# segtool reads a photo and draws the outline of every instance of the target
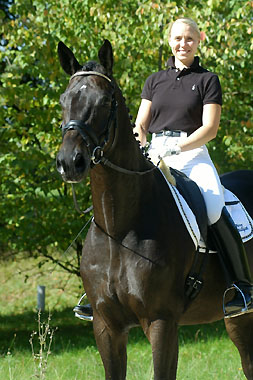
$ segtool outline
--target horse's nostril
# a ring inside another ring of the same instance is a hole
[[[78,170],[83,170],[85,166],[85,162],[83,157],[82,154],[78,153],[77,153],[74,159],[75,168]]]
[[[56,167],[59,172],[61,171],[62,167],[60,160],[57,158],[56,161]]]

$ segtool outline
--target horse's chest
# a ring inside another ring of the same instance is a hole
[[[131,296],[141,301],[143,301],[145,289],[148,282],[148,275],[150,271],[150,264],[140,257],[135,255],[133,251],[116,242],[111,239],[109,240],[104,238],[96,240],[96,244],[89,242],[85,243],[82,261],[82,276],[85,282],[88,281],[97,297],[108,298],[106,297],[113,298],[124,299],[125,296]]]

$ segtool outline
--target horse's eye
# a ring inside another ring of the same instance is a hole
[[[110,107],[111,106],[111,102],[110,99],[106,98],[104,98],[103,100],[102,98],[101,105],[101,106],[106,107]]]

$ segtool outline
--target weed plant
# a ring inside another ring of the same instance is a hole
[[[48,318],[46,323],[41,320],[41,312],[39,309],[38,314],[38,330],[32,332],[29,342],[30,342],[32,352],[32,356],[34,361],[34,370],[35,368],[34,377],[35,377],[41,380],[46,380],[46,374],[48,363],[48,359],[51,352],[51,347],[54,333],[56,329],[50,329],[50,322],[51,318],[49,314]],[[37,336],[37,345],[39,345],[38,351],[36,354],[34,341]]]

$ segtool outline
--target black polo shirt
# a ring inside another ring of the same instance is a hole
[[[199,64],[199,57],[195,57],[193,64],[188,68],[186,68],[181,71],[175,67],[174,60],[172,56],[168,62],[169,68],[150,75],[145,82],[141,96],[142,99],[146,99],[152,101],[151,110],[151,119],[148,131],[151,133],[156,133],[165,130],[182,130],[190,134],[202,125],[202,120],[203,106],[206,104],[218,104],[222,105],[222,94],[219,79],[217,75],[203,68]]]

